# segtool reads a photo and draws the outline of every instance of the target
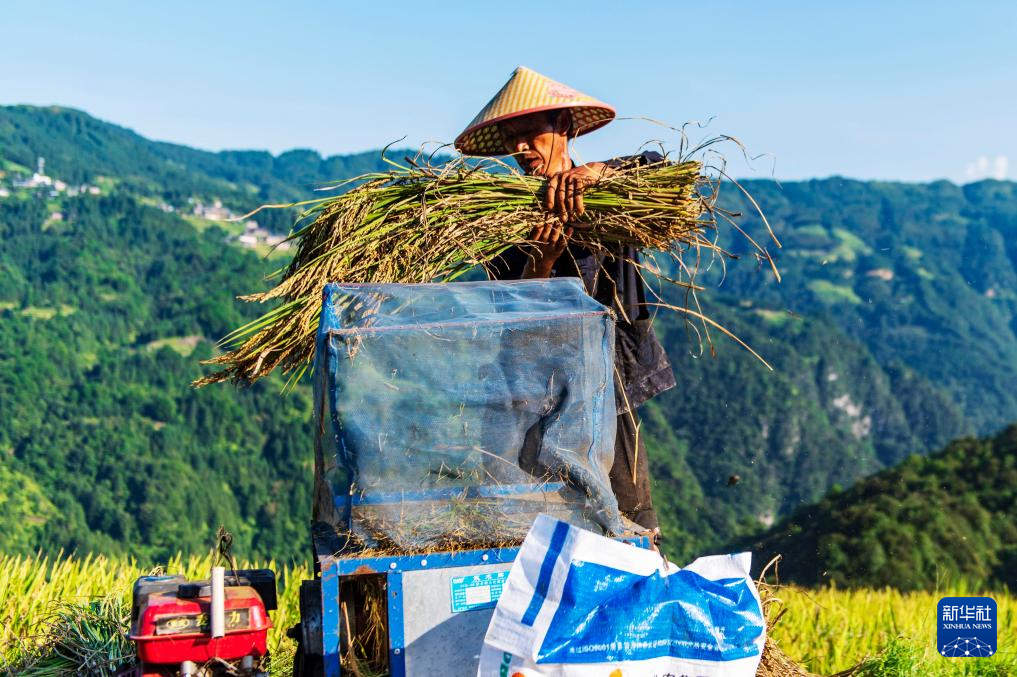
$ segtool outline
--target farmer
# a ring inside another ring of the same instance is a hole
[[[544,203],[548,219],[529,234],[532,244],[507,251],[488,271],[494,279],[581,277],[589,294],[616,313],[616,394],[618,418],[614,460],[609,477],[622,514],[659,537],[660,532],[651,497],[647,458],[636,407],[676,384],[672,367],[652,328],[643,283],[635,264],[639,253],[631,246],[614,245],[606,251],[596,252],[569,242],[572,227],[584,215],[583,190],[627,163],[648,163],[663,160],[657,153],[575,166],[568,153],[568,140],[609,123],[615,116],[614,108],[521,66],[455,141],[456,148],[466,155],[513,155],[524,173],[548,178]]]

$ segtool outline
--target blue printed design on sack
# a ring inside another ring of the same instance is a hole
[[[685,569],[667,576],[643,576],[588,562],[573,562],[562,590],[562,598],[538,653],[536,663],[590,663],[641,660],[667,656],[682,659],[728,661],[759,655],[757,642],[764,630],[762,612],[747,580],[743,578],[710,580]]]
[[[531,601],[521,621],[524,626],[533,626],[546,597],[555,565],[560,555],[570,528],[566,522],[558,521],[555,527],[549,546],[542,563]]]

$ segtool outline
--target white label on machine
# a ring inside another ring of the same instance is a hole
[[[494,607],[501,596],[504,583],[509,573],[507,570],[493,573],[457,577],[451,578],[451,605],[453,614],[478,609]]]

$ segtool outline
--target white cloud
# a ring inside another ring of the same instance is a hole
[[[995,158],[992,175],[994,179],[1002,180],[1006,179],[1008,167],[1008,158],[1004,155],[1000,155]]]
[[[993,178],[999,180],[1005,180],[1007,177],[1009,162],[1008,157],[1004,155],[999,155],[994,158],[984,155],[979,157],[974,161],[967,164],[964,172],[965,178],[969,181],[976,181],[988,178]]]

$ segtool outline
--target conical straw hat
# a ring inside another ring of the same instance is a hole
[[[498,127],[500,122],[535,112],[569,108],[572,118],[570,135],[577,136],[595,130],[611,121],[615,116],[615,109],[611,106],[546,77],[530,69],[520,66],[512,74],[508,81],[455,140],[455,147],[465,155],[504,155],[505,151]]]

